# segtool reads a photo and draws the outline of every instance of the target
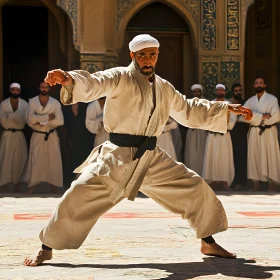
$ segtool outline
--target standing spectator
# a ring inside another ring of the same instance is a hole
[[[160,147],[161,148],[166,151],[166,152],[173,160],[177,161],[177,157],[172,137],[171,130],[178,128],[178,123],[170,117],[169,117],[168,121],[165,126],[162,133],[159,136],[157,140],[157,143]]]
[[[269,182],[269,191],[276,191],[277,189],[276,184],[280,184],[280,154],[278,140],[278,135],[276,125],[276,123],[280,121],[280,111],[277,98],[273,95],[266,92],[266,85],[263,77],[257,77],[254,83],[254,87],[256,90],[256,95],[248,99],[244,106],[249,107],[253,112],[253,117],[250,122],[250,130],[248,140],[248,179],[251,179],[254,183],[253,191],[259,191],[259,185],[260,181]],[[242,117],[239,120],[244,121]]]
[[[70,164],[71,172],[68,176],[73,180],[74,177],[73,170],[79,166],[86,159],[90,153],[92,149],[92,145],[94,138],[92,134],[87,130],[85,122],[86,117],[86,113],[88,105],[87,103],[78,103],[68,106],[69,110],[67,116],[69,117],[65,119],[67,126],[68,135],[70,144],[70,150],[71,162]]]
[[[243,122],[239,122],[239,116],[234,127],[230,132],[232,141],[233,148],[234,162],[235,172],[235,176],[234,180],[232,184],[232,188],[236,190],[244,190],[247,185],[247,137],[249,128],[248,124]],[[237,83],[232,85],[232,94],[231,103],[244,105],[245,101],[242,96],[242,88],[241,84]]]
[[[203,164],[204,160],[205,146],[206,140],[208,133],[206,130],[194,129],[189,128],[187,132],[185,148],[184,155],[184,164],[197,173],[201,176],[202,174]],[[200,99],[203,98],[203,89],[202,85],[198,84],[194,84],[191,88],[192,96]]]
[[[178,123],[177,122],[177,127],[175,129],[171,129],[170,131],[172,138],[173,144],[175,149],[177,160],[177,161],[182,162],[183,162],[183,158],[182,160],[183,154],[182,156],[183,148],[183,144],[181,132],[180,128]]]
[[[109,139],[109,133],[105,130],[103,120],[103,115],[106,98],[107,97],[103,97],[89,104],[87,109],[86,116],[86,127],[91,133],[95,134],[94,147],[95,147],[103,143]]]
[[[15,191],[20,191],[20,187],[19,183],[22,178],[23,173],[28,157],[28,152],[26,140],[22,130],[24,129],[26,122],[26,116],[28,107],[28,103],[19,97],[20,96],[21,88],[20,84],[16,83],[12,83],[10,86],[10,97],[1,102],[0,109],[0,113],[1,125],[4,130],[0,140],[0,185],[3,186],[11,183],[15,186]]]
[[[56,127],[64,125],[64,120],[60,103],[55,99],[49,96],[50,86],[44,82],[41,82],[39,88],[40,94],[29,100],[29,106],[27,120],[29,126],[34,130],[31,138],[30,147],[29,158],[26,173],[26,178],[29,184],[28,185],[29,189],[28,193],[32,193],[36,185],[42,182],[46,182],[52,185],[51,188],[52,192],[56,192],[58,187],[63,187],[63,176],[61,154],[58,135],[57,136]]]
[[[212,187],[215,188],[217,184],[221,184],[223,190],[231,191],[230,186],[234,178],[234,167],[233,152],[231,138],[229,130],[232,130],[237,120],[237,116],[229,112],[228,119],[228,130],[225,134],[210,132],[207,137],[205,151],[204,162],[202,176],[207,182],[211,183]],[[225,98],[225,86],[222,84],[216,84],[216,94],[217,98],[213,101],[227,101]]]

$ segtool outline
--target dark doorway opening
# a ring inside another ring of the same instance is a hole
[[[131,39],[138,34],[144,34],[146,33],[157,38],[160,43],[160,53],[158,63],[157,62],[156,74],[166,79],[174,85],[176,89],[177,89],[184,94],[188,94],[188,90],[195,79],[195,75],[196,71],[195,67],[191,36],[189,26],[182,16],[175,10],[171,7],[160,2],[155,2],[146,6],[132,17],[127,26],[124,41],[123,47],[119,55],[119,65],[123,66],[127,66],[131,61],[129,54],[128,45]],[[191,69],[187,66],[191,65]]]
[[[13,82],[17,82],[21,84],[22,88],[22,92],[21,97],[26,100],[33,97],[38,94],[37,88],[39,83],[43,80],[48,70],[48,11],[45,7],[21,6],[5,6],[2,8],[3,40],[3,74],[4,98],[9,97],[9,84]]]

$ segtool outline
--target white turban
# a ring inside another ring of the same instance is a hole
[[[14,83],[10,84],[10,90],[12,88],[16,88],[21,89],[21,87],[19,83]]]
[[[159,44],[158,40],[151,36],[147,34],[143,34],[135,36],[129,44],[129,48],[131,52],[136,52],[142,49],[147,48],[156,47],[158,48],[160,44]]]
[[[202,92],[203,92],[203,88],[202,85],[198,84],[195,84],[191,86],[191,91],[193,91],[195,89],[200,89],[201,91]]]
[[[217,84],[216,86],[216,90],[218,88],[223,88],[225,91],[226,89],[225,85],[221,84]]]

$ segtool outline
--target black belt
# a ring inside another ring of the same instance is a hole
[[[128,134],[110,133],[109,138],[110,141],[114,144],[121,147],[133,147],[138,148],[133,158],[133,160],[138,159],[136,158],[141,158],[145,151],[150,150],[154,150],[156,146],[157,141],[157,137],[153,136],[149,137],[147,136],[133,135]]]
[[[8,131],[12,131],[12,133],[16,132],[17,131],[23,131],[23,129],[5,129],[4,127],[4,130]]]
[[[51,132],[52,133],[56,130],[54,129],[52,130],[48,131],[50,132],[45,132],[34,130],[33,131],[33,132],[42,133],[40,134],[45,134],[44,140],[47,141]]]
[[[225,135],[227,133],[220,133],[216,132],[210,131],[208,132],[215,135]],[[229,131],[228,129],[227,132]]]
[[[260,128],[259,135],[261,136],[265,130],[270,128],[276,125],[277,124],[273,124],[271,125],[257,126],[252,126],[251,124],[251,127],[256,127]]]

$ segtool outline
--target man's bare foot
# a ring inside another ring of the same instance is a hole
[[[201,240],[201,253],[206,254],[204,255],[215,256],[225,258],[232,258],[230,259],[236,258],[236,255],[233,254],[227,251],[217,244],[218,243],[207,244],[205,241]]]
[[[20,185],[18,184],[17,183],[14,187],[14,192],[19,193],[20,191]]]
[[[32,257],[26,257],[24,261],[24,265],[27,266],[37,266],[41,264],[46,260],[51,260],[52,258],[52,250],[48,250],[40,249],[38,253],[37,253]]]
[[[221,190],[230,191],[234,191],[229,187],[227,182],[222,182],[221,186]]]
[[[277,188],[275,184],[271,183],[270,183],[268,188],[268,192],[277,192]]]
[[[28,194],[33,194],[34,187],[33,189],[33,187],[29,187],[28,189],[29,190],[24,193]]]
[[[54,193],[58,193],[58,187],[53,185],[51,187],[51,192]]]
[[[259,192],[260,191],[259,182],[253,182],[253,188],[252,188],[248,191],[255,192]]]

